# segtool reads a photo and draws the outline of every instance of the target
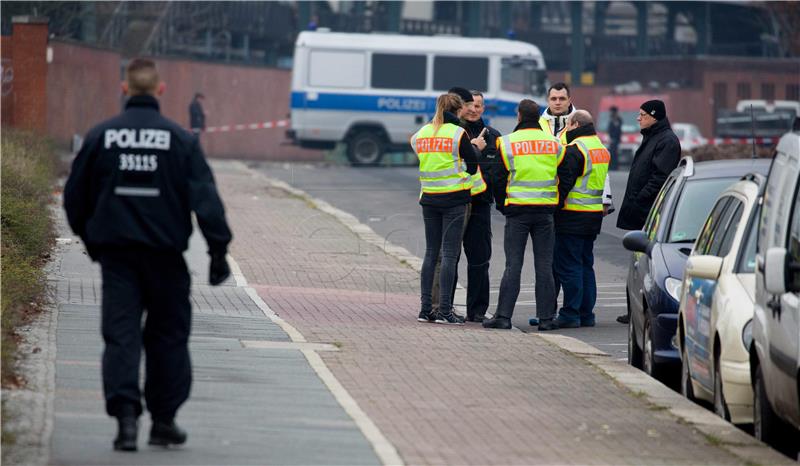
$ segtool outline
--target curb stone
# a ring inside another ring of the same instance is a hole
[[[711,443],[752,464],[797,464],[715,414],[688,400],[639,370],[609,358],[608,354],[578,339],[564,335],[530,333],[532,337],[542,339],[560,349],[586,361],[636,396],[644,397],[655,409],[664,410],[681,422],[690,424]],[[375,246],[417,272],[421,272],[422,260],[404,248],[393,244],[374,232],[372,228],[362,223],[353,215],[334,207],[330,204],[286,183],[263,174],[241,162],[231,162],[252,176],[260,178],[269,186],[286,192],[302,199],[317,209],[334,217],[364,241]],[[458,288],[463,293],[463,288],[459,283]]]

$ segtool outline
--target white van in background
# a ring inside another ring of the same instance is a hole
[[[544,57],[537,47],[525,42],[488,38],[468,38],[449,36],[412,36],[392,34],[365,34],[303,31],[299,34],[295,46],[291,96],[291,127],[287,134],[295,143],[303,147],[329,149],[339,142],[346,142],[348,158],[355,165],[373,165],[378,163],[385,152],[396,149],[408,151],[409,137],[433,116],[437,96],[455,86],[478,90],[484,93],[486,108],[484,120],[505,134],[516,125],[516,107],[521,99],[530,98],[544,106],[547,86]]]
[[[756,260],[756,294],[750,360],[754,397],[754,428],[756,437],[795,457],[800,446],[800,132],[792,132],[783,136],[778,143],[763,199]]]

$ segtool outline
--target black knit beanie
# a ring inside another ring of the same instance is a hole
[[[666,117],[666,111],[664,102],[660,100],[651,100],[642,104],[640,108],[646,112],[647,114],[660,121]]]

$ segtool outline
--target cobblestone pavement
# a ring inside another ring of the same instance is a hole
[[[102,344],[100,329],[101,284],[98,266],[89,261],[78,238],[72,236],[60,217],[58,233],[62,236],[49,277],[53,288],[57,325],[53,326],[55,378],[50,412],[45,414],[53,419],[48,464],[301,464],[380,464],[373,447],[334,396],[284,330],[266,315],[245,290],[230,279],[221,287],[207,285],[208,264],[205,243],[198,235],[194,236],[186,256],[192,275],[193,330],[190,341],[194,376],[191,398],[179,412],[177,422],[189,432],[189,440],[184,447],[168,450],[146,446],[150,423],[146,415],[141,418],[138,453],[112,452],[111,443],[116,431],[116,422],[105,414],[100,367]]]
[[[419,308],[418,275],[410,268],[360,238],[333,217],[315,209],[312,202],[269,186],[264,178],[233,164],[216,164],[216,174],[236,237],[231,250],[246,278],[272,310],[295,327],[310,341],[335,344],[341,351],[321,354],[328,367],[410,464],[735,464],[744,462],[718,446],[717,442],[623,387],[588,362],[554,346],[538,336],[515,331],[489,331],[473,323],[460,328],[415,322]]]

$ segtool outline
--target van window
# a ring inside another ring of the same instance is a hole
[[[361,88],[365,87],[365,54],[360,52],[328,51],[310,51],[308,83],[313,87],[328,87]]]
[[[395,89],[424,90],[426,77],[426,55],[414,55],[380,54],[377,53],[372,55],[372,61],[371,84],[372,88],[387,89]]]
[[[435,56],[434,60],[434,71],[433,86],[434,90],[446,91],[454,86],[458,86],[473,90],[485,92],[488,87],[488,58],[478,57]]]

